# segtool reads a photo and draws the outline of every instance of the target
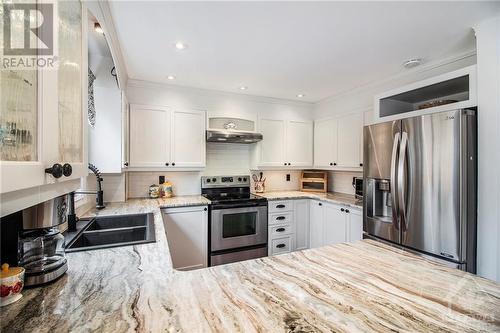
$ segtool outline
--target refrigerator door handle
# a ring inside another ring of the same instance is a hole
[[[407,182],[405,174],[406,169],[406,165],[408,142],[408,134],[405,132],[403,132],[401,138],[401,145],[398,163],[397,177],[398,197],[398,204],[400,215],[401,223],[401,227],[404,232],[407,228],[406,209],[406,192]]]
[[[399,230],[398,217],[398,211],[397,190],[396,192],[397,184],[397,165],[398,157],[400,142],[400,134],[399,132],[394,135],[394,139],[392,153],[391,161],[390,186],[391,200],[393,223],[396,230]]]

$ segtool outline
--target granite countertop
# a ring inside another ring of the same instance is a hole
[[[275,200],[302,199],[312,199],[325,201],[334,203],[339,204],[343,204],[351,207],[358,208],[362,208],[362,200],[356,199],[354,195],[337,192],[320,193],[297,191],[269,191],[271,192],[258,193],[254,193],[257,195],[262,196],[272,201]]]
[[[172,268],[169,249],[159,208],[162,204],[159,200],[139,199],[120,204],[110,204],[102,211],[89,213],[101,215],[154,212],[156,243],[73,253],[67,254],[69,268],[67,273],[53,284],[23,291],[23,299],[0,310],[1,332],[208,332],[269,332],[368,331],[372,332],[425,331],[459,332],[500,331],[500,285],[465,272],[448,268],[425,260],[410,253],[368,240],[350,244],[341,244],[187,272],[179,272]]]

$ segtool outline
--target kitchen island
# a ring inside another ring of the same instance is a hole
[[[97,214],[102,215],[154,212],[156,243],[67,254],[69,268],[67,274],[52,284],[23,291],[24,297],[16,303],[0,309],[1,332],[129,332],[133,331],[144,332],[316,332],[320,331],[353,332],[435,331],[458,332],[500,331],[500,285],[458,270],[451,269],[425,260],[410,253],[368,240],[350,244],[341,244],[187,272],[173,270],[159,207],[182,204],[182,197],[174,201],[149,199],[133,200],[120,204],[111,204]],[[191,205],[207,205],[206,199],[190,197],[185,200]]]

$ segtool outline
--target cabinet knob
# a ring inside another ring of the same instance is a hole
[[[333,166],[333,163],[330,163],[330,166]]]
[[[321,201],[320,203],[318,203],[319,206],[323,206],[322,205]]]
[[[170,166],[169,165],[168,161],[167,163],[165,163],[166,166]]]
[[[174,163],[173,161],[172,166],[175,166],[175,162]]]
[[[284,165],[286,166],[287,164],[285,161]]]
[[[276,229],[276,232],[284,232],[285,230],[285,228],[280,228]]]
[[[363,163],[360,163],[359,166],[362,167],[363,165]]]
[[[63,174],[63,168],[61,164],[57,163],[55,163],[52,167],[48,168],[45,169],[45,173],[51,174],[55,179],[60,178]]]
[[[128,162],[124,162],[124,166],[127,167],[129,166],[129,163]]]
[[[205,211],[209,210],[205,207],[204,210]]]
[[[279,244],[275,246],[278,248],[283,248],[287,245],[283,244]]]
[[[335,166],[338,164],[335,162],[332,164]]]
[[[72,167],[69,163],[65,163],[62,167],[62,172],[64,176],[68,177],[72,175]]]
[[[346,210],[343,208],[341,208],[341,212],[344,212]]]
[[[349,213],[349,210],[347,209],[344,211],[347,213]]]

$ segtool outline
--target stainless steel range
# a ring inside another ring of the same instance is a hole
[[[267,231],[268,227],[267,214],[267,199],[250,193],[250,178],[247,174],[243,176],[218,176],[202,177],[202,195],[211,201],[209,208],[209,266],[213,266],[267,256]]]

